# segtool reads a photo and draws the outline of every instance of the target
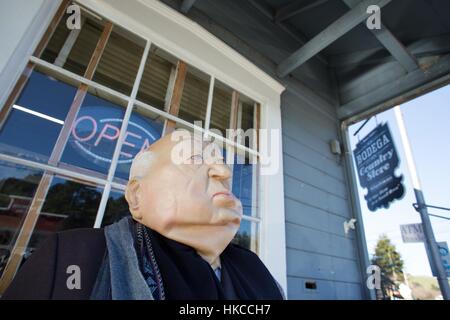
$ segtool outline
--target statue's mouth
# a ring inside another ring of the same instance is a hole
[[[212,198],[215,198],[217,196],[227,197],[234,198],[233,194],[227,191],[220,191],[222,192],[217,192],[213,194]]]

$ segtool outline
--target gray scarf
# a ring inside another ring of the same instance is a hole
[[[95,300],[154,300],[149,287],[144,278],[139,267],[138,258],[134,246],[134,242],[132,234],[132,217],[125,217],[118,222],[105,227],[105,234],[107,250],[102,264],[99,271],[90,299]]]

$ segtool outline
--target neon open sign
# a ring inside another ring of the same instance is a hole
[[[123,110],[116,107],[94,106],[89,106],[81,109],[72,129],[71,136],[71,145],[84,157],[98,164],[101,163],[109,164],[111,160],[120,132],[122,124]],[[141,150],[146,148],[160,137],[161,133],[161,124],[152,121],[132,113],[128,126],[119,159],[119,164],[123,164],[130,163],[136,154]]]

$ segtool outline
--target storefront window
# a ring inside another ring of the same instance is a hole
[[[126,201],[124,192],[119,190],[111,190],[108,201],[103,218],[102,223],[102,227],[109,225],[118,221],[124,217],[130,215],[127,201]]]
[[[75,95],[77,89],[40,72],[33,70],[22,92],[12,107],[8,117],[0,131],[0,148],[1,152],[23,158],[33,161],[47,163],[49,159]]]
[[[208,97],[210,77],[195,68],[188,66],[184,84],[183,92],[178,116],[182,119],[189,122],[194,123],[194,121],[200,121],[204,124],[206,113]]]
[[[73,124],[70,131],[70,135],[61,158],[60,166],[65,167],[70,166],[89,170],[100,176],[106,177],[111,164],[112,157],[118,140],[126,105],[126,102],[116,98],[113,102],[100,97],[98,93],[88,93],[85,98],[81,106],[76,119]]]
[[[89,16],[83,9],[81,17],[81,29],[69,30],[66,25],[68,14],[62,18],[41,57],[44,60],[58,66],[82,76],[84,75],[93,53],[103,30],[104,24],[95,17]]]
[[[129,214],[124,192],[132,160],[138,152],[147,148],[164,134],[164,129],[183,128],[193,131],[193,122],[201,119],[203,128],[206,120],[210,122],[210,128],[219,129],[225,137],[227,128],[257,128],[256,103],[217,79],[210,98],[210,75],[188,64],[185,76],[177,75],[177,67],[185,66],[182,61],[152,44],[146,62],[142,60],[147,41],[95,14],[82,9],[81,29],[67,30],[64,16],[54,30],[49,29],[49,41],[40,57],[33,57],[28,66],[31,71],[26,81],[15,89],[7,101],[15,101],[2,108],[11,108],[0,121],[0,192],[0,275],[5,269],[11,279],[19,266],[48,235],[54,232],[81,227],[106,226]],[[259,219],[257,201],[258,173],[254,164],[247,161],[229,164],[233,172],[232,189],[243,205],[244,216],[240,230],[233,241],[258,253]],[[113,176],[109,175],[121,129],[124,124],[126,129]],[[98,212],[102,196],[108,199],[104,212]],[[32,201],[43,201],[42,209],[29,208]],[[179,104],[168,110],[176,91]],[[212,101],[211,118],[206,119],[208,101]],[[133,106],[130,117],[123,123],[128,106]],[[219,139],[222,149],[228,149],[232,146]],[[140,81],[135,81],[140,67],[144,69]],[[241,146],[235,153],[243,158]],[[87,78],[82,80],[65,70]],[[32,169],[23,167],[24,159]],[[253,148],[249,142],[237,142]],[[136,99],[131,94],[133,90],[137,92]]]
[[[144,71],[137,96],[137,100],[147,104],[158,109],[167,111],[170,100],[170,94],[171,92],[169,86],[174,79],[177,59],[166,52],[157,47],[153,46],[146,62]]]
[[[42,176],[42,171],[30,169],[16,164],[8,163],[2,161],[0,164],[0,276],[2,275],[14,244],[35,193],[39,182]]]
[[[160,138],[162,134],[164,125],[164,118],[148,109],[142,106],[135,106],[131,115],[128,125],[127,131],[125,136],[125,140],[122,146],[119,159],[116,170],[115,177],[116,182],[124,184],[128,181],[129,173],[132,161],[138,152],[147,148],[154,142]]]
[[[241,223],[240,228],[238,232],[232,242],[255,252],[259,251],[258,250],[258,245],[257,234],[258,224],[247,220],[242,220]]]
[[[145,41],[139,38],[117,26],[114,26],[95,73],[93,80],[98,83],[124,94],[130,95],[132,90],[135,79],[141,60],[145,45]]]
[[[240,164],[238,163],[233,165],[233,177],[232,190],[235,195],[240,199],[243,207],[243,214],[250,216],[256,216],[257,212],[254,185],[255,165],[253,164],[246,163]]]
[[[31,238],[24,255],[25,260],[30,255],[43,240],[51,233],[71,229],[93,227],[96,215],[102,194],[103,188],[77,182],[54,175],[47,194],[35,226],[33,230]]]
[[[232,107],[232,99],[233,89],[219,81],[220,80],[215,80],[211,113],[210,125],[210,129],[215,129],[220,131],[223,137],[226,137],[226,129],[231,128],[230,119]]]

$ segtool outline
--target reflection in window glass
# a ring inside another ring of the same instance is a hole
[[[132,161],[138,152],[147,148],[154,142],[161,137],[164,125],[164,119],[160,116],[142,107],[135,106],[130,118],[124,142],[121,151],[115,174],[115,181],[124,184],[128,181],[129,173]]]
[[[226,137],[226,129],[231,128],[230,123],[231,112],[232,94],[232,89],[224,84],[217,80],[216,79],[214,86],[213,99],[211,112],[210,127],[212,129],[217,129],[221,131],[223,137]]]
[[[244,157],[243,152],[240,151],[236,152],[236,148],[229,146],[225,146],[227,147],[222,149],[222,153],[224,160],[232,169],[232,174],[231,189],[234,195],[241,201],[243,209],[243,214],[247,216],[251,216],[255,217],[258,216],[257,195],[257,185],[256,172],[257,164],[251,163],[257,161],[252,156],[247,155]],[[216,142],[220,147],[221,142]]]
[[[205,119],[209,89],[210,78],[205,74],[190,66],[188,66],[187,74],[186,75],[182,97],[178,116],[182,119],[192,123],[195,121],[201,121],[204,123]]]
[[[42,176],[42,172],[17,165],[4,162],[0,162],[0,277],[5,267],[16,239],[29,208],[40,180]]]
[[[233,172],[232,191],[234,195],[240,199],[243,207],[243,214],[250,216],[256,216],[257,214],[256,199],[254,199],[256,196],[256,187],[254,172],[256,164],[251,164],[247,156],[245,162],[240,155],[235,155],[235,161],[233,165]]]
[[[27,83],[12,109],[0,132],[0,150],[4,153],[28,159],[29,160],[46,163],[51,154],[75,95],[77,89],[71,86],[54,79],[37,71],[33,71]],[[38,132],[39,139],[35,139]]]
[[[79,183],[59,177],[55,176],[51,184],[33,232],[25,254],[25,260],[49,234],[60,231],[78,228],[90,228],[94,226],[95,219],[102,194],[104,188]]]
[[[244,131],[250,129],[254,128],[254,104],[246,103],[247,102],[242,102],[240,106],[241,117],[240,124],[238,127],[244,130]]]
[[[174,74],[176,66],[176,59],[169,55],[169,54],[158,48],[152,46],[152,49],[147,60],[137,96],[138,100],[164,111],[169,102],[170,96],[168,92],[169,83],[171,78]]]
[[[127,95],[130,95],[132,90],[143,53],[145,45],[144,41],[129,33],[117,26],[114,26],[93,78],[94,81]]]
[[[255,109],[255,102],[241,94],[239,96],[238,112],[237,119],[237,128],[242,130],[246,133],[242,140],[237,142],[249,148],[257,149],[256,143],[256,139],[254,137],[252,132],[247,131],[247,130],[255,128],[255,121],[254,117]]]
[[[95,174],[100,173],[100,176],[106,176],[108,172],[119,135],[123,117],[125,112],[126,101],[116,100],[112,102],[94,94],[88,93],[85,98],[78,113],[61,159],[61,166],[64,167],[68,165],[86,169],[94,172]]]
[[[102,223],[102,227],[103,227],[116,222],[120,220],[124,217],[130,215],[129,209],[128,208],[128,204],[125,198],[123,191],[116,190],[111,190],[105,211]]]
[[[67,14],[62,18],[57,27],[41,57],[44,60],[82,76],[83,76],[103,30],[103,23],[91,17],[87,17],[82,10],[81,21],[81,29],[68,30],[66,23],[69,15]]]
[[[241,220],[241,224],[238,232],[232,241],[234,243],[243,247],[251,250],[256,253],[258,253],[258,243],[257,239],[258,231],[258,222],[251,222],[247,220]]]

